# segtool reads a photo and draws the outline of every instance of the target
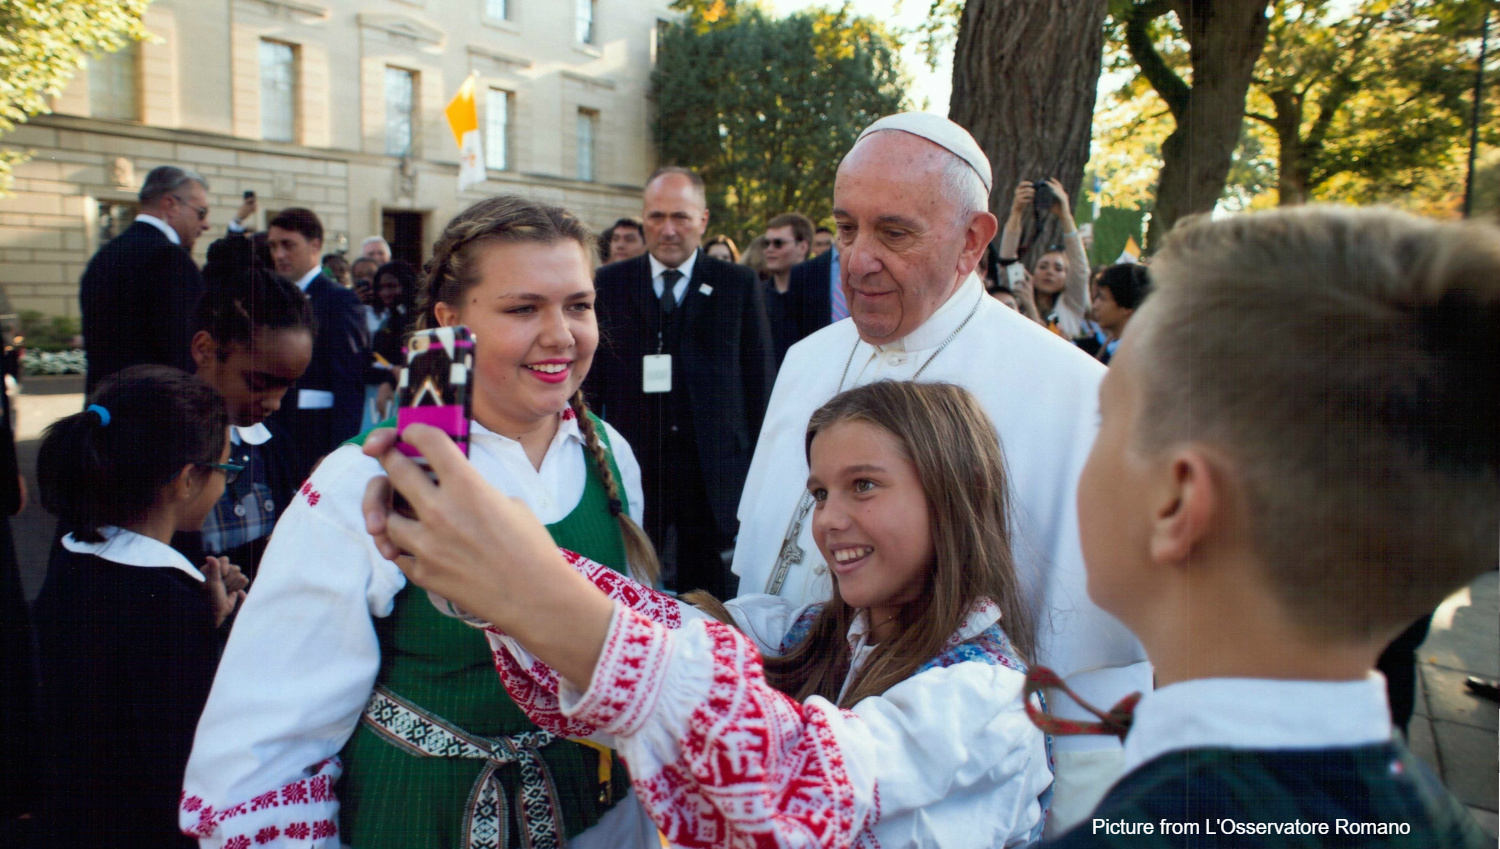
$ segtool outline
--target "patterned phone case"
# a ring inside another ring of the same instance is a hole
[[[410,425],[418,423],[436,427],[449,435],[464,454],[468,456],[472,401],[471,378],[474,353],[474,337],[466,326],[456,326],[416,331],[408,337],[404,349],[406,364],[398,382],[397,434]],[[401,441],[398,449],[426,468],[426,462],[415,448]]]

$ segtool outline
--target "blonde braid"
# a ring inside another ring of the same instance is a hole
[[[660,563],[650,539],[626,510],[606,452],[589,413],[581,388],[570,398],[570,405],[576,417],[587,450],[606,489],[610,512],[618,521],[626,550],[627,560],[636,578],[647,584],[654,584],[660,574]]]

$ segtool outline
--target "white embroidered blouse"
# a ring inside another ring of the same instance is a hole
[[[499,673],[513,699],[544,729],[574,737],[585,736],[618,749],[630,767],[636,794],[669,842],[684,847],[917,847],[943,849],[1024,845],[1040,837],[1052,775],[1043,738],[1024,711],[1024,673],[998,623],[1000,610],[991,602],[977,606],[942,654],[905,681],[847,711],[817,696],[800,703],[769,686],[762,673],[761,652],[778,653],[805,633],[815,609],[769,595],[747,596],[728,603],[739,630],[708,619],[699,611],[577,555],[567,553],[572,565],[616,601],[610,629],[588,691],[579,692],[507,635],[489,630]],[[854,654],[851,679],[870,650],[862,622],[848,634]]]
[[[388,616],[407,581],[396,566],[380,556],[366,530],[360,506],[367,483],[384,471],[357,447],[347,445],[330,454],[302,488],[275,528],[256,579],[235,623],[196,734],[186,773],[178,823],[206,849],[249,849],[263,846],[338,849],[338,801],[332,789],[342,770],[337,754],[354,730],[373,689],[381,658],[373,619]],[[578,425],[568,410],[539,470],[531,465],[519,443],[473,424],[469,459],[487,481],[508,495],[522,499],[543,522],[557,522],[571,512],[583,495],[587,462]],[[606,424],[630,515],[639,518],[643,505],[639,466],[626,440]]]

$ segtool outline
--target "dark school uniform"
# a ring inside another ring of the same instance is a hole
[[[34,606],[41,663],[42,716],[50,773],[45,832],[55,838],[51,845],[130,847],[194,846],[178,829],[177,810],[183,775],[197,722],[212,683],[222,645],[202,574],[169,545],[127,530],[106,527],[104,543],[80,543],[70,534],[54,547],[45,584]]]
[[[1406,747],[1393,739],[1382,676],[1374,673],[1362,681],[1327,682],[1244,679],[1208,679],[1169,685],[1146,696],[1136,708],[1134,722],[1125,742],[1126,771],[1089,817],[1047,847],[1189,847],[1205,849],[1216,847],[1380,847],[1384,849],[1493,846],[1465,808]]]

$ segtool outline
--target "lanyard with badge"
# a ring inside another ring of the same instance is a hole
[[[657,353],[643,356],[642,368],[643,392],[647,394],[669,393],[672,389],[672,356],[665,352],[665,325],[675,310],[681,308],[682,304],[675,304],[671,312],[663,308],[662,323],[657,332]],[[667,294],[675,288],[676,280],[668,278],[664,271],[662,299],[666,302]],[[698,291],[706,297],[713,291],[709,285],[700,285]],[[691,289],[691,279],[684,289],[682,301],[685,302]],[[671,300],[676,301],[674,293]]]
[[[793,565],[802,562],[805,552],[798,542],[803,525],[815,502],[811,493],[804,490],[778,552],[776,565],[766,585],[765,594],[778,595]],[[920,376],[967,325],[976,313],[985,298],[981,297],[960,324],[940,345],[912,377],[910,381],[915,382]],[[834,396],[843,391],[843,386],[861,341],[857,337],[844,368]]]

